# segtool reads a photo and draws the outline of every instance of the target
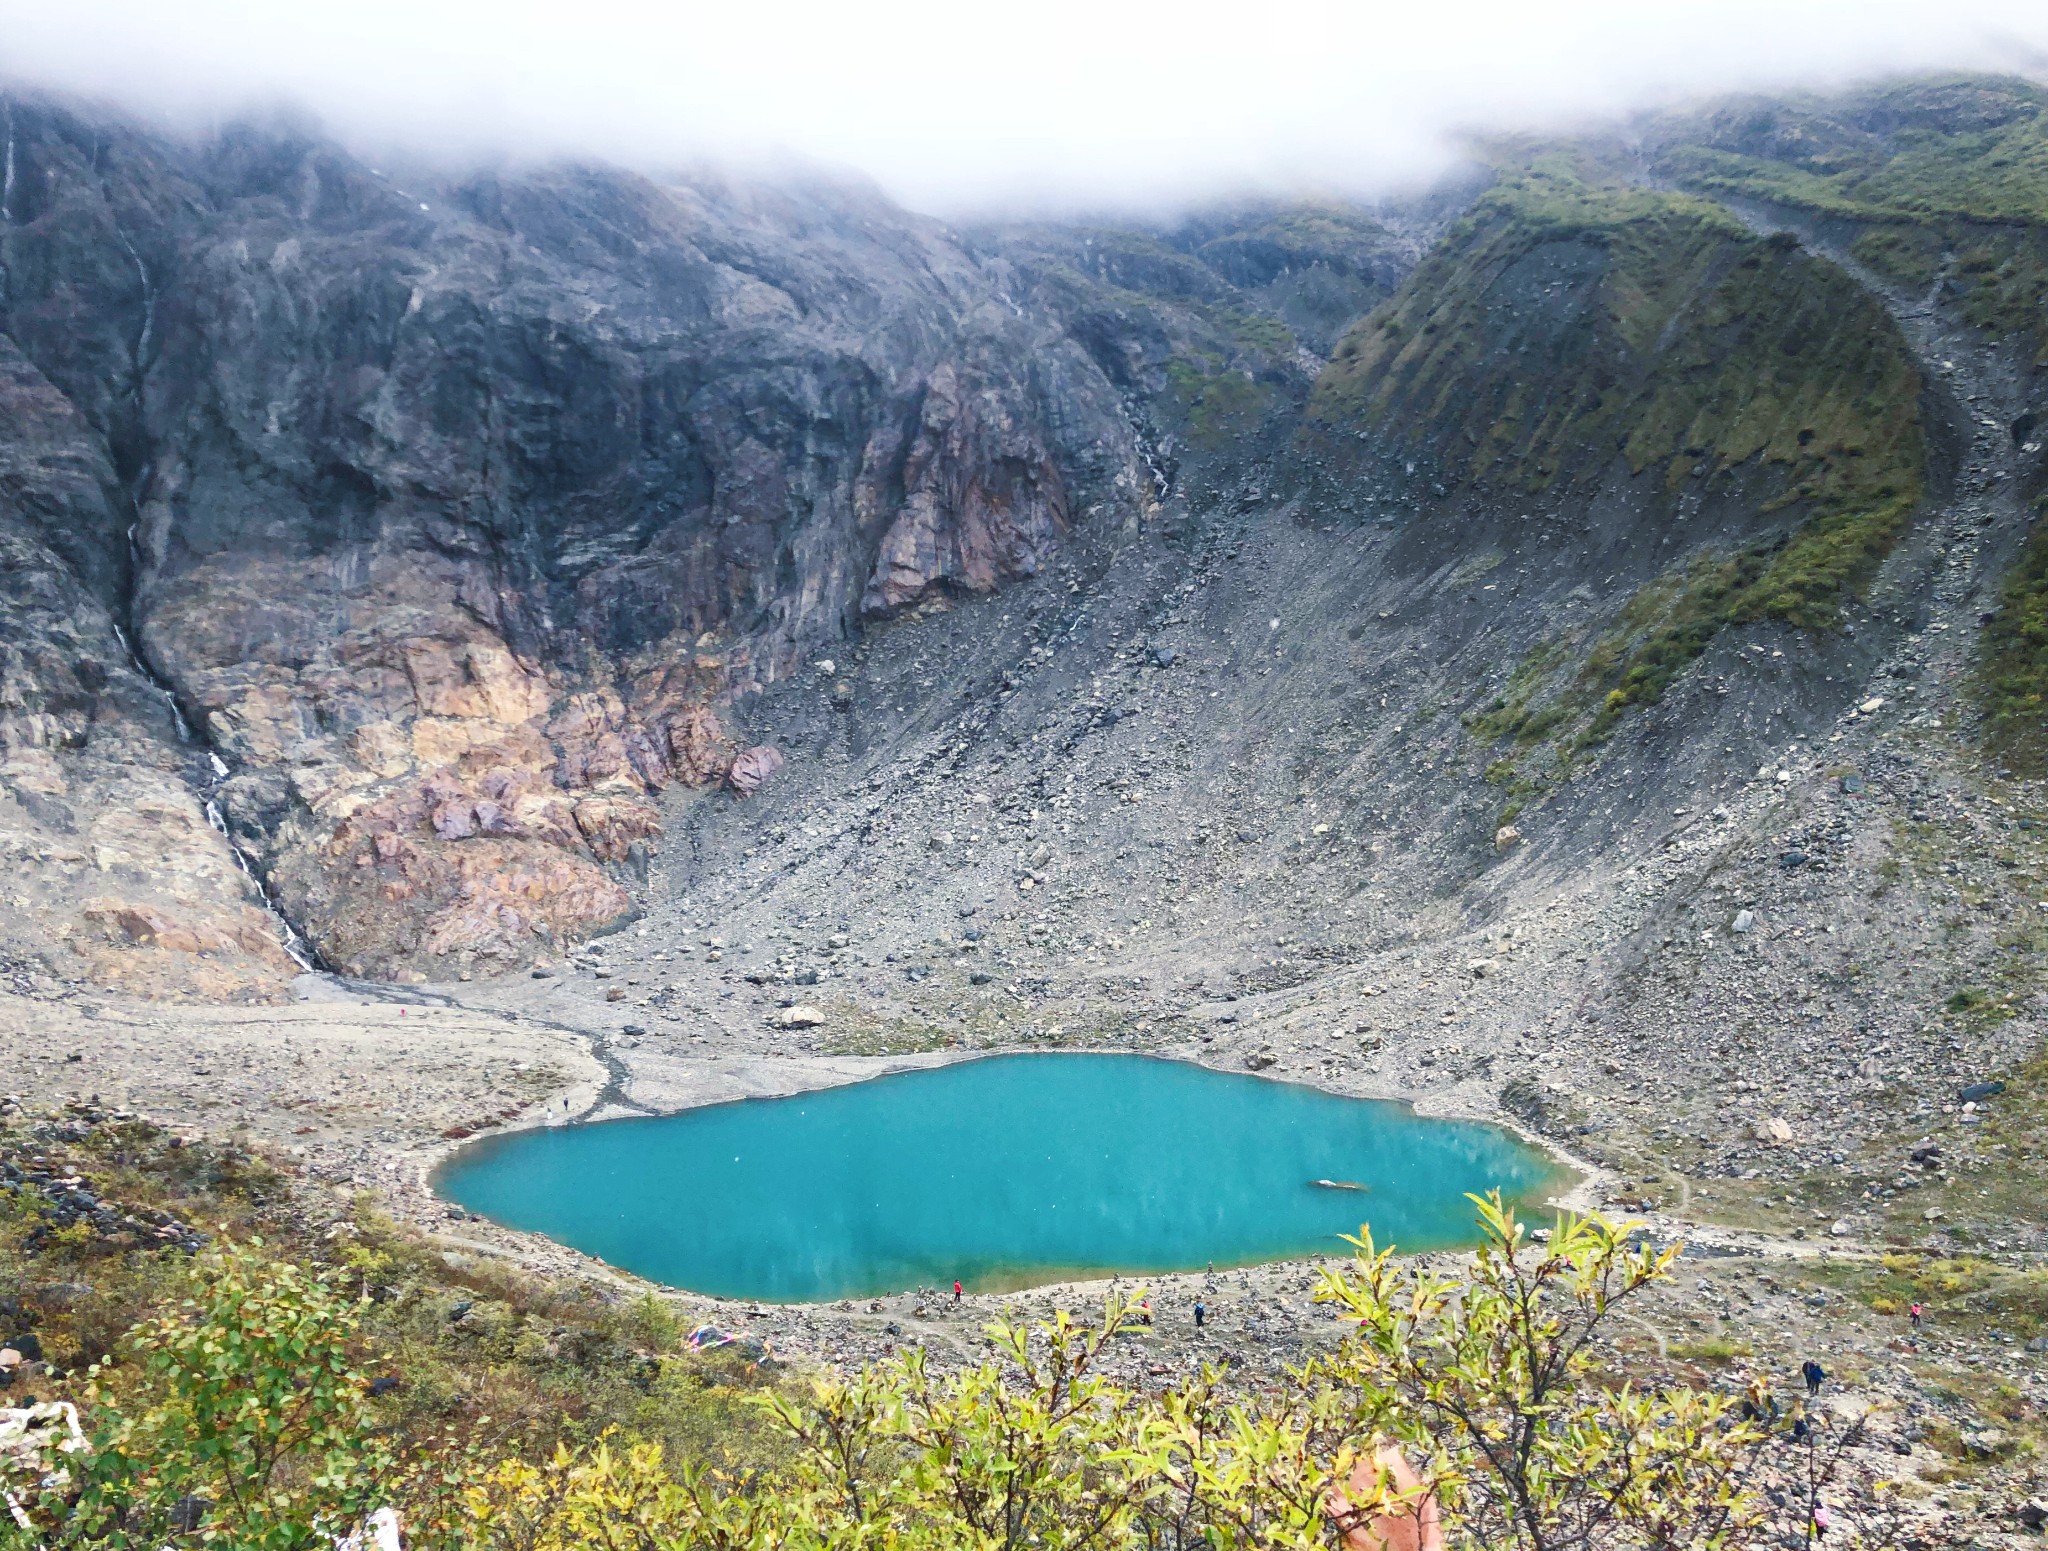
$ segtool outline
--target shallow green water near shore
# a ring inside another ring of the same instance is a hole
[[[1418,1117],[1398,1104],[1348,1099],[1310,1088],[1138,1056],[1050,1054],[983,1058],[782,1099],[742,1101],[659,1117],[515,1133],[461,1149],[436,1176],[449,1199],[508,1226],[536,1231],[651,1279],[703,1293],[778,1301],[815,1301],[963,1282],[970,1290],[998,1290],[1095,1274],[1167,1272],[1344,1251],[1340,1237],[1369,1222],[1378,1241],[1416,1250],[1470,1243],[1474,1212],[1464,1193],[1500,1188],[1510,1199],[1536,1200],[1562,1180],[1547,1157],[1495,1126]],[[1357,1183],[1359,1190],[1324,1188],[1313,1180]]]

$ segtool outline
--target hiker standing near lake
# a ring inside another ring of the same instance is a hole
[[[1193,1307],[1194,1326],[1199,1330],[1204,1328],[1207,1310],[1204,1301],[1197,1300]]]
[[[953,1285],[953,1300],[956,1306],[960,1304],[963,1296],[963,1287],[961,1281],[956,1279]]]

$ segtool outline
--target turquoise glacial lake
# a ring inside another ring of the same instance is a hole
[[[1493,1189],[1528,1204],[1562,1182],[1554,1162],[1499,1127],[1419,1117],[1404,1107],[1167,1060],[1125,1055],[1034,1054],[980,1058],[786,1098],[741,1101],[656,1117],[523,1131],[470,1145],[452,1156],[435,1177],[442,1195],[501,1224],[539,1233],[658,1282],[713,1295],[775,1301],[817,1301],[963,1283],[973,1291],[995,1291],[1092,1275],[1202,1269],[1345,1251],[1340,1237],[1369,1222],[1377,1241],[1415,1250],[1465,1245],[1475,1234],[1469,1193]],[[1357,1190],[1316,1186],[1316,1179],[1357,1184]]]

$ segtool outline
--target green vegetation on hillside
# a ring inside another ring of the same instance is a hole
[[[78,1105],[55,1120],[0,1120],[0,1165],[21,1171],[0,1194],[0,1344],[28,1329],[52,1371],[0,1389],[0,1404],[75,1402],[138,1439],[170,1427],[193,1428],[192,1407],[255,1401],[253,1370],[225,1397],[199,1389],[219,1351],[190,1346],[193,1323],[287,1308],[305,1337],[345,1330],[345,1368],[379,1389],[367,1411],[392,1469],[417,1465],[424,1451],[547,1458],[559,1444],[581,1448],[612,1429],[662,1445],[672,1460],[712,1468],[759,1467],[780,1457],[768,1420],[744,1398],[778,1382],[758,1348],[693,1352],[668,1305],[591,1282],[539,1279],[491,1256],[461,1253],[396,1224],[365,1204],[294,1199],[302,1188],[263,1157],[235,1144],[187,1143],[142,1120],[108,1117]],[[108,1501],[155,1491],[122,1472],[145,1470],[173,1502],[191,1492],[224,1502],[168,1469],[200,1470],[201,1460],[143,1459],[139,1442],[99,1480]],[[281,1484],[301,1489],[299,1467],[280,1464]],[[354,1391],[324,1393],[323,1404],[354,1406]],[[185,1251],[198,1233],[217,1241],[196,1256]],[[176,1537],[137,1542],[152,1547],[201,1543]],[[103,1212],[119,1220],[112,1232],[92,1219]],[[79,1190],[98,1204],[88,1212],[78,1205]],[[251,1453],[240,1464],[268,1469]]]
[[[2048,773],[2048,522],[2039,519],[2004,582],[2000,608],[1980,637],[1977,690],[1985,713],[1985,739],[1995,754],[2015,770],[2031,777]],[[2043,503],[2039,515],[2048,518],[2048,502]]]
[[[1951,77],[1895,83],[1831,99],[1745,100],[1704,116],[1671,120],[1660,127],[1659,169],[1696,191],[1794,206],[1863,225],[1850,252],[1883,276],[1917,290],[1942,279],[1967,320],[1986,331],[2030,343],[2036,365],[2048,365],[2048,88],[2011,78]]]
[[[1296,203],[1219,207],[1195,212],[1172,226],[1013,227],[984,233],[979,243],[1019,269],[1039,297],[1114,380],[1146,402],[1159,428],[1201,454],[1229,453],[1248,438],[1292,420],[1306,399],[1308,380],[1302,360],[1319,358],[1340,328],[1385,296],[1403,262],[1401,240],[1365,210],[1333,204]]]
[[[2011,78],[1951,77],[1893,83],[1830,99],[1750,100],[1660,125],[1659,167],[1695,191],[1777,202],[1856,224],[1850,254],[1884,278],[1917,293],[1935,286],[1968,324],[2019,346],[2037,370],[2048,368],[2048,88]],[[2003,608],[1981,641],[1977,681],[1988,745],[1999,758],[2033,775],[2048,771],[2048,543],[2037,528],[2005,582]],[[2030,409],[2011,427],[2016,441],[2039,436],[2048,384],[2036,376]]]
[[[1391,300],[1345,338],[1317,387],[1310,413],[1330,427],[1370,426],[1460,481],[1533,495],[1604,476],[1618,454],[1632,474],[1655,473],[1665,493],[1757,463],[1781,473],[1781,490],[1769,504],[1820,519],[1768,566],[1770,577],[1746,603],[1755,613],[1813,625],[1831,623],[1842,590],[1866,578],[1919,494],[1924,455],[1917,411],[1919,377],[1888,316],[1847,277],[1782,239],[1758,239],[1706,201],[1590,182],[1560,153],[1548,153],[1496,186]]]
[[[1186,437],[1194,446],[1211,451],[1223,450],[1236,440],[1256,431],[1274,396],[1274,389],[1245,370],[1222,365],[1218,358],[1207,354],[1196,358],[1176,358],[1167,365],[1168,381],[1184,412]]]
[[[1269,414],[1302,399],[1295,335],[1281,319],[1240,306],[1224,283],[1196,259],[1143,232],[1093,231],[1084,244],[1065,243],[1033,256],[1030,266],[1040,295],[1091,348],[1116,352],[1104,363],[1120,381],[1130,377],[1147,390],[1162,424],[1202,451],[1220,451],[1257,432]]]
[[[58,1418],[44,1445],[0,1460],[19,1521],[5,1533],[47,1548],[218,1545],[253,1551],[311,1551],[336,1544],[382,1507],[399,1511],[412,1551],[880,1547],[1094,1547],[1114,1551],[1173,1545],[1309,1551],[1355,1531],[1355,1545],[1401,1543],[1400,1537],[1525,1548],[1717,1547],[1765,1527],[1766,1501],[1752,1486],[1767,1434],[1735,1418],[1733,1396],[1627,1378],[1606,1330],[1636,1295],[1669,1275],[1679,1249],[1650,1250],[1598,1217],[1563,1217],[1538,1245],[1496,1198],[1477,1203],[1484,1237],[1473,1265],[1455,1275],[1397,1262],[1362,1233],[1354,1265],[1325,1275],[1317,1297],[1351,1325],[1349,1336],[1272,1390],[1232,1394],[1222,1371],[1205,1369],[1160,1392],[1108,1376],[1139,1305],[1113,1293],[1101,1324],[990,1325],[987,1360],[951,1373],[935,1373],[921,1352],[762,1395],[752,1408],[779,1447],[750,1469],[703,1470],[628,1432],[547,1451],[498,1449],[452,1432],[424,1438],[400,1426],[373,1375],[388,1362],[371,1325],[376,1309],[348,1268],[318,1270],[247,1247],[220,1247],[171,1280],[176,1298],[145,1312],[81,1389],[83,1446],[64,1447]],[[1773,1528],[1803,1526],[1826,1479],[1822,1471]]]
[[[1544,150],[1509,170],[1392,300],[1348,334],[1316,389],[1310,415],[1330,429],[1368,428],[1450,480],[1512,499],[1592,487],[1619,468],[1654,481],[1647,497],[1668,509],[1682,491],[1735,491],[1784,525],[1735,550],[1696,549],[1638,593],[1576,661],[1556,643],[1467,723],[1479,738],[1510,745],[1490,773],[1517,806],[1612,732],[1629,709],[1654,703],[1725,626],[1769,619],[1811,629],[1835,625],[1844,599],[1867,586],[1922,496],[1924,464],[1918,374],[1889,316],[1847,276],[1782,238],[1757,238],[1710,201],[1625,186],[1584,156]]]
[[[2017,78],[1958,76],[1897,82],[1831,98],[1739,99],[1707,115],[1665,121],[1660,165],[1706,191],[1764,199],[1859,220],[1957,218],[1976,223],[2048,224],[2048,89]]]

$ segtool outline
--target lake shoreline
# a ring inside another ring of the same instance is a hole
[[[792,1303],[872,1296],[934,1281],[1016,1292],[1046,1281],[1195,1267],[1276,1263],[1326,1252],[1369,1219],[1380,1241],[1452,1251],[1472,1241],[1468,1190],[1499,1188],[1528,1215],[1578,1180],[1553,1154],[1486,1120],[1419,1115],[1412,1105],[1145,1052],[995,1052],[757,1099],[717,1101],[668,1112],[494,1133],[448,1152],[428,1177],[434,1189],[502,1226],[536,1231],[636,1269],[663,1285]],[[674,1202],[692,1202],[688,1230],[676,1223]]]
[[[242,1138],[279,1158],[300,1190],[361,1197],[427,1233],[450,1264],[488,1260],[549,1281],[594,1283],[620,1297],[659,1296],[685,1321],[749,1333],[787,1356],[846,1367],[918,1344],[941,1366],[981,1359],[984,1323],[1007,1314],[1034,1320],[1065,1310],[1088,1318],[1112,1289],[1130,1290],[1140,1279],[1122,1275],[1052,1283],[1016,1293],[969,1295],[959,1307],[917,1295],[776,1305],[688,1293],[649,1282],[543,1236],[473,1220],[434,1193],[429,1175],[484,1120],[494,1135],[612,1112],[599,1102],[614,1081],[602,1024],[575,1025],[516,986],[362,990],[323,981],[319,995],[286,1007],[169,1006],[98,997],[56,1001],[0,995],[0,1051],[26,1104],[97,1094],[189,1133]],[[1251,1376],[1275,1374],[1339,1331],[1309,1298],[1316,1270],[1343,1257],[1311,1257],[1240,1268],[1145,1277],[1162,1320],[1160,1336],[1189,1362],[1227,1360]],[[761,1041],[697,1061],[643,1046],[619,1048],[635,1113],[769,1094],[786,1095],[1016,1050],[963,1049],[878,1056],[786,1055]],[[1403,1104],[1420,1116],[1476,1120],[1506,1129],[1575,1169],[1579,1181],[1557,1199],[1569,1210],[1590,1206],[1614,1179],[1501,1113],[1448,1093],[1388,1092],[1364,1075],[1320,1091]],[[1717,1254],[1811,1256],[1827,1248],[1638,1213],[1659,1243],[1682,1237]],[[1229,1073],[1233,1068],[1194,1049],[1168,1047],[1148,1052]],[[1209,1303],[1214,1318],[1198,1340],[1187,1315],[1197,1296]],[[1419,1262],[1456,1264],[1464,1252],[1428,1252]]]

